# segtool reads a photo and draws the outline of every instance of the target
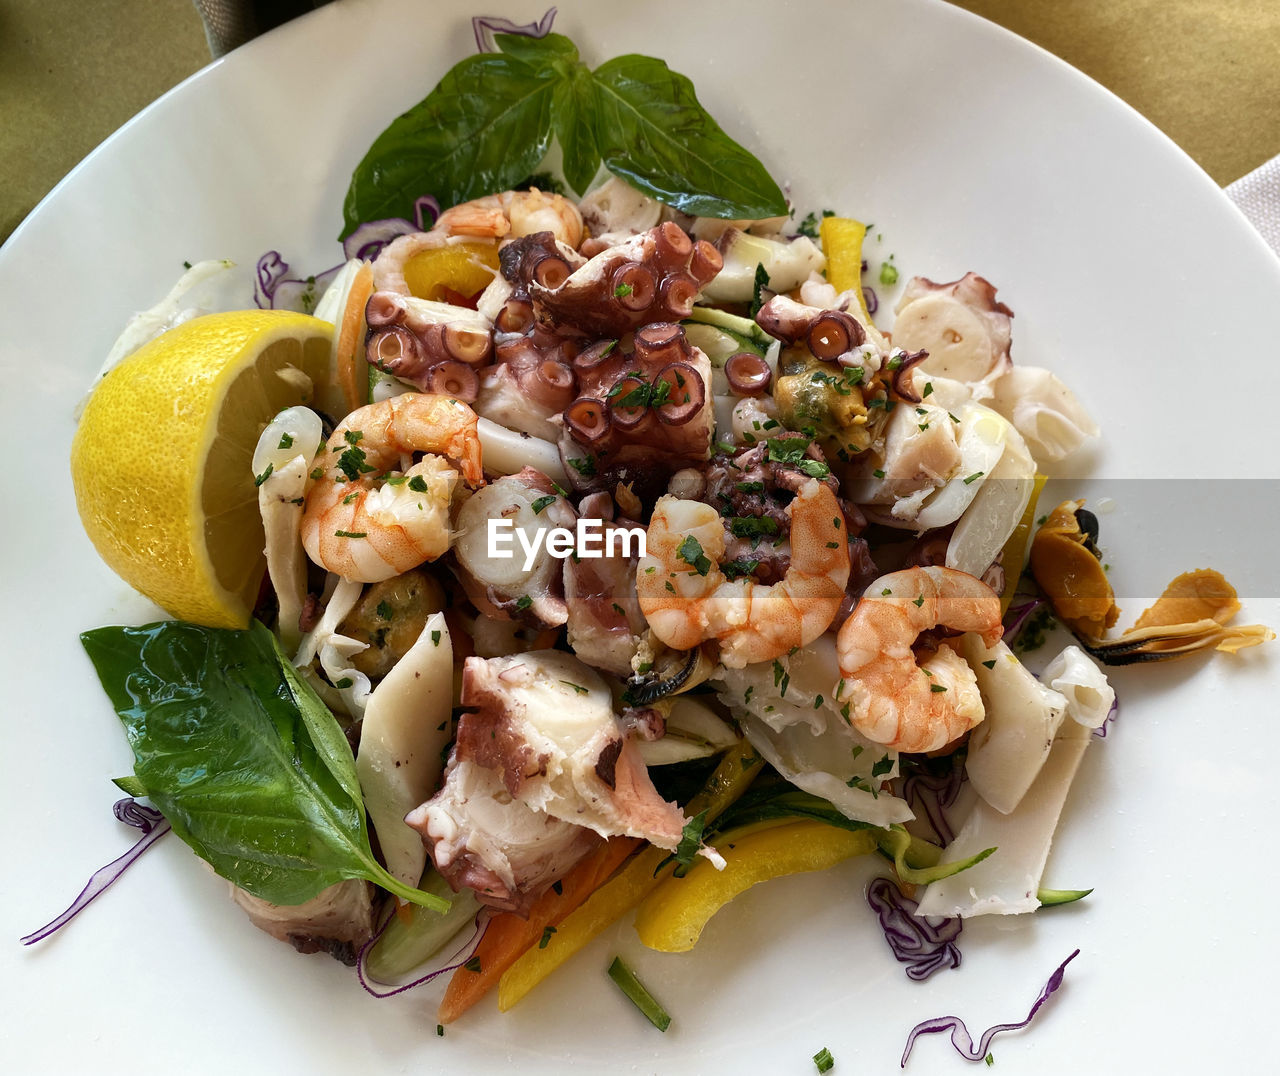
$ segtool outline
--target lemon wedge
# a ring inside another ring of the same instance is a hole
[[[104,375],[87,402],[72,445],[71,470],[77,505],[85,530],[104,561],[128,583],[177,618],[217,627],[245,627],[256,600],[265,564],[252,456],[262,429],[282,408],[311,401],[328,379],[332,325],[314,318],[286,311],[256,310],[207,315],[178,325],[138,350]]]

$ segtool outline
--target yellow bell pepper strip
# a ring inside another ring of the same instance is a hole
[[[846,859],[875,851],[877,844],[872,830],[851,831],[808,820],[761,830],[741,836],[731,832],[718,839],[718,850],[727,864],[720,872],[709,862],[697,862],[683,878],[668,877],[642,903],[636,915],[636,929],[642,943],[661,952],[685,952],[693,948],[707,923],[720,908],[754,885],[780,876],[827,869]]]
[[[463,243],[435,248],[424,249],[411,256],[404,267],[404,279],[412,295],[423,299],[456,303],[458,298],[469,299],[485,289],[498,273],[498,249],[496,244]]]
[[[826,274],[828,282],[834,286],[837,292],[852,290],[856,292],[863,319],[869,323],[870,319],[861,285],[862,259],[862,246],[867,227],[856,219],[831,216],[822,219],[819,232],[823,251],[827,260]]]
[[[545,947],[530,948],[504,973],[499,983],[498,1002],[500,1012],[509,1010],[540,982],[608,927],[637,906],[675,866],[667,850],[650,846],[637,854],[616,875],[561,921]],[[705,811],[707,823],[718,816],[745,791],[760,770],[762,759],[745,740],[727,751],[704,787],[685,807],[685,814],[691,818]]]
[[[1005,584],[1001,596],[1001,617],[1007,612],[1015,594],[1023,570],[1026,565],[1027,553],[1033,531],[1038,498],[1047,480],[1047,475],[1035,474],[1033,490],[1019,522],[1003,546],[1000,561],[1005,573]]]

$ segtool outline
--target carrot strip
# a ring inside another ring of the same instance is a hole
[[[368,402],[367,376],[361,376],[364,364],[358,361],[359,330],[364,324],[364,311],[373,290],[373,277],[370,263],[364,262],[356,272],[342,316],[336,347],[336,372],[338,385],[343,395],[348,411],[353,411]]]
[[[477,1002],[496,984],[503,973],[525,952],[541,941],[549,927],[554,927],[598,889],[644,841],[622,837],[606,841],[562,878],[558,893],[554,887],[547,890],[534,902],[527,920],[509,912],[492,918],[472,960],[454,972],[439,1008],[438,1023],[450,1024]]]

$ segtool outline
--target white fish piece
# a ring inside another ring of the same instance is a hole
[[[1002,814],[1010,814],[1022,800],[1046,761],[1067,709],[1067,700],[1057,691],[1044,685],[1031,674],[1002,640],[989,649],[977,635],[968,632],[960,638],[961,653],[974,672],[985,709],[985,719],[970,735],[965,771],[977,792],[987,803]]]
[[[367,644],[338,633],[337,628],[355,606],[363,591],[363,584],[350,580],[338,578],[324,611],[312,631],[303,636],[293,663],[298,668],[306,670],[318,656],[322,667],[350,716],[357,719],[363,716],[365,704],[372,688],[368,676],[349,665],[349,657],[367,648]]]
[[[439,793],[407,815],[404,822],[421,833],[420,842],[430,842],[435,867],[456,891],[470,887],[482,904],[526,914],[536,897],[601,842],[595,832],[535,810],[508,792],[501,771],[466,760],[458,760],[455,755],[448,767],[445,785]]]
[[[1115,701],[1115,692],[1102,670],[1081,648],[1073,644],[1067,647],[1048,664],[1040,679],[1065,697],[1067,715],[1089,729],[1096,729],[1103,725]]]
[[[981,276],[971,272],[956,281],[940,284],[916,276],[908,282],[896,309],[892,336],[896,345],[909,351],[926,350],[929,355],[916,370],[965,382],[976,401],[992,395],[991,382],[1010,366],[1011,324],[1012,311],[995,299],[996,289]]]
[[[801,789],[828,800],[848,818],[882,826],[909,820],[915,816],[904,800],[877,790],[880,782],[897,774],[897,754],[862,737],[841,714],[848,700],[843,698],[834,636],[828,633],[806,648],[771,663],[759,663],[740,669],[724,669],[718,680],[718,697],[730,709],[750,743],[783,777]]]
[[[820,272],[826,267],[826,258],[813,241],[803,235],[789,241],[750,234],[735,227],[724,231],[716,243],[724,259],[723,268],[702,290],[703,297],[714,302],[747,302],[753,298],[757,267],[762,266],[769,275],[769,288],[776,292],[787,292],[797,287],[814,272]]]
[[[277,597],[279,609],[277,632],[286,651],[296,651],[302,636],[299,622],[306,596],[307,558],[301,542],[300,529],[304,507],[302,501],[311,465],[323,437],[322,420],[311,408],[296,406],[281,411],[264,429],[252,458],[252,469],[258,484],[258,501],[265,534],[265,552],[269,578]]]
[[[372,886],[362,879],[351,879],[331,885],[303,904],[287,906],[272,904],[228,882],[232,900],[243,909],[255,926],[279,940],[289,943],[301,953],[326,952],[334,956],[352,960],[373,933]]]
[[[946,551],[945,565],[981,577],[992,564],[1019,523],[1034,490],[1036,463],[1017,429],[1011,427],[1004,431],[1005,447],[998,460],[956,525]]]
[[[486,472],[498,475],[516,474],[526,467],[533,467],[563,486],[568,486],[568,478],[557,445],[553,442],[527,433],[514,430],[482,416],[477,421],[477,434],[481,443],[483,466]]]
[[[634,743],[628,739],[614,711],[610,689],[598,673],[573,656],[562,651],[546,650],[490,659],[468,658],[464,667],[462,705],[476,709],[460,720],[456,755],[500,771],[510,794],[532,809],[594,831],[604,837],[623,835],[642,837],[664,848],[675,849],[686,821],[676,804],[664,802],[654,789]]]
[[[1093,734],[1075,721],[1064,721],[1036,778],[1013,812],[1003,814],[980,798],[953,841],[944,851],[941,863],[955,863],[994,846],[997,850],[983,861],[951,877],[932,883],[925,889],[916,914],[923,916],[968,917],[992,914],[1007,915],[1034,911],[1040,904],[1037,895],[1054,834],[1072,781]]]
[[[619,177],[610,175],[608,179],[588,192],[579,203],[579,209],[592,237],[606,246],[614,246],[637,234],[648,231],[660,223],[663,208],[661,203],[636,189]]]
[[[365,707],[356,766],[363,798],[378,839],[388,871],[409,886],[417,886],[426,864],[426,852],[419,834],[405,823],[404,817],[434,793],[443,768],[443,754],[452,738],[453,654],[449,631],[441,612],[429,616],[418,639],[369,695]]]
[[[994,394],[989,405],[1010,420],[1025,439],[1035,458],[1041,462],[1057,462],[1075,451],[1089,439],[1099,435],[1099,427],[1074,394],[1056,375],[1043,368],[1018,365],[1007,370],[993,382]]]

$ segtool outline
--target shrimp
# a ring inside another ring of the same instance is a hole
[[[985,713],[973,671],[949,644],[941,643],[934,655],[919,665],[911,648],[920,632],[940,625],[978,633],[989,648],[1002,636],[999,596],[977,578],[954,569],[934,566],[914,567],[885,575],[870,584],[839,632],[836,644],[842,681],[836,690],[837,701],[850,704],[849,720],[858,731],[875,742],[900,751],[925,752],[940,749],[983,720]]]
[[[432,230],[450,237],[459,236],[494,239],[517,238],[543,231],[551,231],[556,240],[576,248],[582,240],[584,227],[581,213],[576,205],[561,195],[544,193],[535,187],[525,191],[507,191],[482,197],[453,207],[443,212],[437,220]]]
[[[446,396],[410,393],[359,408],[344,419],[321,450],[306,493],[301,533],[304,548],[314,562],[346,579],[374,583],[400,574],[446,553],[450,543],[450,508],[459,475],[451,461],[455,462],[470,486],[484,485],[476,414],[465,404]],[[428,453],[417,463],[411,461],[414,453]]]
[[[774,659],[819,637],[832,624],[843,598],[851,564],[843,515],[830,488],[809,478],[789,507],[791,560],[783,579],[771,585],[758,584],[750,575],[731,580],[724,574],[719,563],[725,552],[725,527],[716,509],[702,502],[665,495],[658,500],[648,528],[646,556],[640,560],[637,576],[638,603],[654,635],[668,646],[686,651],[711,638],[720,642],[720,660],[731,669]]]

